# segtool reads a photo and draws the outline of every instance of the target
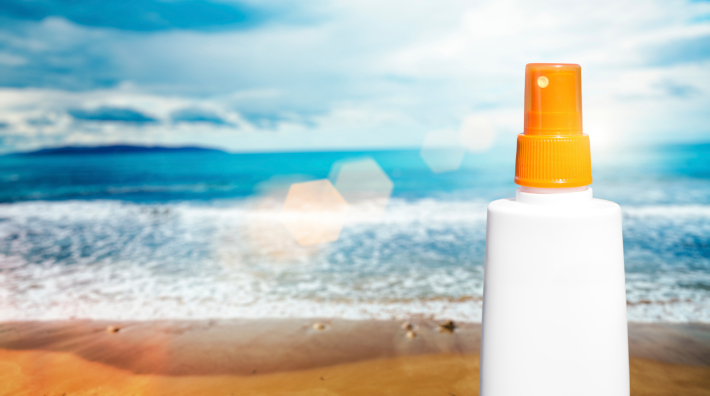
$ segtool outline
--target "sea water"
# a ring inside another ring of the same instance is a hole
[[[458,170],[434,174],[416,151],[331,152],[232,154],[215,151],[62,155],[8,155],[0,157],[0,320],[33,320],[81,318],[128,320],[187,318],[323,317],[392,319],[418,316],[480,322],[487,201],[514,195],[512,147],[500,147],[486,153],[467,154]],[[637,147],[623,150],[594,151],[594,197],[610,199],[622,205],[629,321],[710,322],[710,217],[710,144]],[[374,219],[348,218],[337,241],[309,247],[299,247],[279,222],[280,209],[290,183],[327,178],[334,163],[367,158],[375,160],[395,185],[382,217]]]

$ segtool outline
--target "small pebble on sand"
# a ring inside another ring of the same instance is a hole
[[[109,333],[118,333],[120,330],[120,328],[116,326],[109,326],[106,328],[106,332]]]
[[[316,330],[320,331],[325,330],[326,327],[325,324],[318,322],[316,323],[314,323],[312,327]]]
[[[407,331],[406,335],[408,339],[413,339],[417,337],[417,333],[411,330],[409,331]]]
[[[414,325],[413,324],[408,322],[404,322],[402,325],[402,328],[405,330],[412,330],[414,329]]]
[[[453,333],[456,327],[457,327],[454,323],[454,322],[449,320],[444,323],[440,324],[439,325],[439,332]]]

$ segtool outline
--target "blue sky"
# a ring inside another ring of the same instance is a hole
[[[477,1],[341,1],[283,2],[179,0],[100,1],[6,0],[0,3],[0,152],[61,145],[122,143],[213,146],[235,151],[261,151],[419,147],[430,133],[459,133],[469,125],[488,125],[484,146],[512,140],[521,131],[524,65],[530,62],[576,62],[583,66],[584,128],[598,147],[637,142],[689,142],[710,140],[710,2],[672,1]],[[469,139],[480,131],[466,130]]]

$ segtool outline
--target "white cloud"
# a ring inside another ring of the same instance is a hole
[[[38,24],[35,32],[23,38],[3,31],[0,42],[34,43],[25,53],[8,53],[9,59],[50,62],[41,54],[52,51],[58,65],[99,64],[86,74],[100,80],[104,74],[125,81],[119,87],[63,91],[63,84],[81,80],[80,68],[55,88],[4,88],[0,93],[0,120],[11,125],[4,133],[24,136],[23,145],[80,142],[133,142],[209,144],[240,151],[304,149],[418,147],[428,131],[459,128],[467,116],[486,117],[500,134],[496,141],[511,139],[521,130],[524,63],[544,61],[579,62],[583,67],[585,131],[596,141],[610,143],[652,136],[657,140],[681,140],[680,131],[687,131],[689,139],[708,139],[710,99],[709,58],[664,63],[656,61],[671,44],[710,36],[710,22],[697,18],[710,13],[710,3],[678,1],[558,1],[528,2],[517,0],[470,2],[453,1],[320,1],[300,12],[311,17],[304,22],[266,25],[256,29],[214,33],[176,31],[142,34],[79,27],[62,19],[50,18]],[[70,108],[97,108],[101,106],[127,107],[151,116],[160,122],[142,125],[77,121],[66,114]],[[229,121],[230,125],[170,123],[171,113],[184,108],[200,108]],[[53,120],[45,124],[27,121],[41,119]]]
[[[19,66],[23,65],[27,63],[27,59],[23,57],[8,53],[0,52],[0,64],[4,65],[13,66]]]

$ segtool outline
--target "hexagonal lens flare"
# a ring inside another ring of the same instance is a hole
[[[223,267],[228,269],[242,267],[257,267],[267,264],[306,264],[321,250],[319,245],[301,246],[282,222],[281,215],[282,209],[291,184],[303,181],[304,177],[300,175],[278,175],[259,183],[254,188],[257,193],[253,199],[245,203],[244,210],[232,210],[220,213],[224,216],[234,217],[232,221],[221,223],[216,245],[215,256]]]
[[[442,173],[456,170],[460,167],[463,160],[464,153],[464,149],[461,144],[459,132],[451,130],[429,132],[425,137],[420,153],[421,157],[433,173]]]
[[[460,137],[462,146],[470,152],[481,152],[486,151],[491,148],[495,140],[496,132],[494,125],[489,118],[481,115],[471,115],[464,118],[461,129],[461,135]]]
[[[281,213],[281,220],[284,225],[300,245],[305,246],[334,241],[338,239],[348,213],[348,204],[335,187],[326,179],[292,184],[286,197]]]
[[[335,187],[350,206],[350,219],[367,220],[376,220],[381,218],[393,189],[394,185],[388,176],[374,159],[367,157],[366,158],[338,161],[331,167],[330,179],[335,181]]]

